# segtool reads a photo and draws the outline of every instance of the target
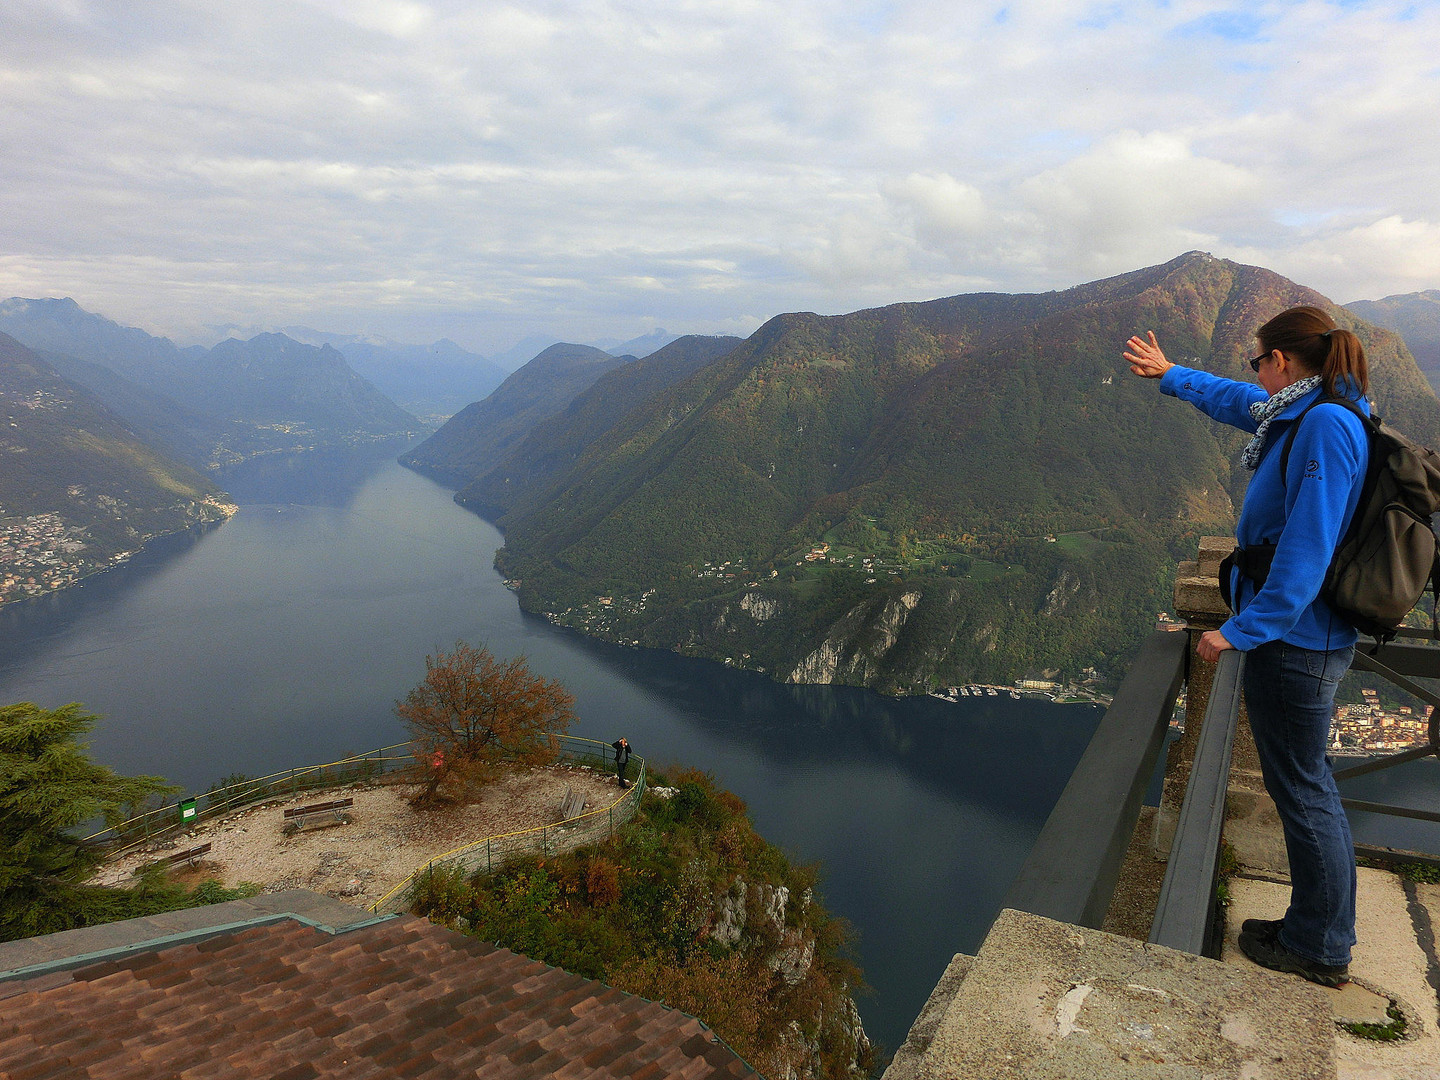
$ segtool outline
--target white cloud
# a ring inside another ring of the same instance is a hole
[[[984,197],[978,189],[945,173],[931,174],[913,173],[903,179],[886,184],[883,189],[895,202],[909,207],[914,214],[917,232],[922,236],[931,235],[942,237],[970,237],[980,232],[988,218]]]
[[[1112,273],[1164,259],[1182,250],[1211,246],[1216,241],[1215,220],[1256,205],[1262,191],[1257,177],[1242,167],[1193,154],[1185,139],[1173,134],[1123,132],[1055,168],[1028,178],[1018,185],[1017,193],[1037,236],[1043,235],[1058,264],[1085,268],[1096,274]]]
[[[1433,118],[1440,113],[1440,5],[1263,0],[1238,11],[1214,0],[1136,6],[1068,0],[960,4],[928,0],[798,0],[784,5],[704,0],[437,0],[157,1],[138,7],[95,0],[17,0],[0,12],[0,137],[12,150],[0,165],[0,292],[59,292],[154,329],[214,323],[321,323],[334,328],[456,336],[487,350],[534,331],[625,338],[643,317],[677,329],[719,329],[795,308],[831,311],[976,288],[1055,288],[1202,247],[1264,263],[1342,299],[1439,285],[1433,188],[1440,164]]]

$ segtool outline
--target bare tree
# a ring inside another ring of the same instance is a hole
[[[421,805],[436,801],[441,786],[458,787],[489,778],[503,762],[534,765],[554,760],[557,752],[549,735],[564,733],[575,720],[574,699],[559,682],[532,674],[523,656],[500,662],[485,646],[475,647],[461,641],[449,652],[426,657],[426,676],[396,707],[396,713],[406,722],[414,742],[417,761],[425,786],[415,801]]]

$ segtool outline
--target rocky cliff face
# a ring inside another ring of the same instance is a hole
[[[909,617],[922,599],[921,591],[906,591],[897,597],[864,603],[851,610],[838,622],[818,648],[803,660],[786,678],[787,682],[830,684],[835,683],[866,684],[872,682],[898,641]]]
[[[711,895],[709,909],[704,916],[705,936],[723,947],[759,953],[768,969],[778,975],[786,987],[797,988],[809,977],[816,959],[815,936],[787,924],[787,912],[792,900],[788,887],[749,882],[737,874],[728,887]],[[782,1080],[819,1080],[838,1071],[861,1076],[872,1052],[852,996],[845,992],[817,1005],[809,1026],[792,1020],[784,1042],[788,1066]],[[796,899],[802,913],[813,900],[809,890]],[[835,1046],[843,1048],[837,1061]]]

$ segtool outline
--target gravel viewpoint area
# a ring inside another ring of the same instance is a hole
[[[432,858],[479,839],[560,822],[561,806],[568,790],[584,793],[586,812],[611,805],[622,794],[612,773],[601,773],[586,767],[556,766],[507,772],[477,793],[473,802],[429,810],[412,810],[407,801],[417,788],[408,784],[371,783],[304,793],[295,798],[267,801],[198,824],[187,832],[105,863],[92,880],[95,884],[128,884],[138,867],[209,841],[212,848],[194,868],[182,866],[172,872],[172,879],[189,885],[212,877],[231,887],[247,881],[261,885],[266,893],[303,887],[360,906],[368,906]],[[284,809],[346,798],[354,799],[349,823],[312,827],[288,837],[284,832]]]

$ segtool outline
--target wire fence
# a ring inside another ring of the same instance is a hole
[[[456,868],[466,874],[492,870],[517,857],[539,853],[542,857],[601,842],[613,835],[616,829],[630,820],[638,810],[646,786],[647,774],[644,759],[636,755],[632,757],[636,774],[634,782],[612,803],[562,822],[480,839],[435,857],[387,892],[369,908],[383,914],[403,910],[409,905],[416,884],[439,868]],[[567,735],[552,737],[552,742],[562,760],[603,770],[614,766],[609,744]]]

